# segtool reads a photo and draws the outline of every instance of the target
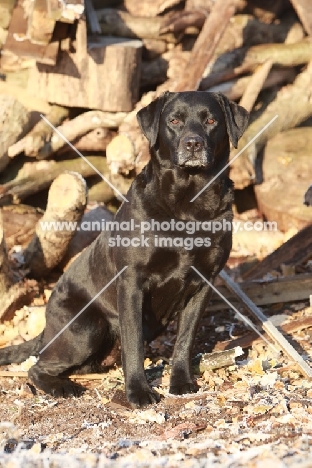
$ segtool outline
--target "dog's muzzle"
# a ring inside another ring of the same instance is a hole
[[[209,159],[204,139],[199,135],[187,135],[181,139],[177,155],[177,163],[180,167],[191,168],[204,168],[210,165],[209,163]]]

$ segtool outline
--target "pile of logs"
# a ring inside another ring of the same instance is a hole
[[[149,160],[148,144],[140,131],[136,119],[137,111],[165,91],[201,90],[220,91],[233,100],[237,101],[251,112],[250,124],[237,149],[231,151],[231,159],[253,140],[246,150],[232,163],[230,174],[237,189],[252,190],[261,214],[268,219],[277,221],[280,229],[285,231],[293,226],[300,229],[312,222],[312,208],[302,205],[304,194],[312,180],[310,157],[312,150],[312,3],[307,0],[143,0],[139,5],[136,0],[80,0],[0,0],[0,130],[0,205],[2,213],[0,220],[0,281],[0,294],[7,290],[8,305],[0,307],[0,317],[9,314],[15,302],[14,279],[8,273],[5,242],[24,245],[26,265],[33,277],[40,278],[57,265],[66,265],[91,239],[78,241],[75,248],[70,246],[74,235],[51,240],[34,225],[45,209],[51,219],[81,220],[86,204],[86,188],[77,173],[87,180],[89,201],[103,202],[116,209],[134,178]],[[58,243],[56,256],[49,255],[49,243]],[[103,208],[95,216],[111,216]],[[58,201],[63,190],[66,195],[64,205]],[[19,223],[23,224],[23,236],[18,229]],[[26,219],[34,220],[28,229]],[[271,121],[259,137],[254,138]],[[65,191],[70,185],[72,194]]]

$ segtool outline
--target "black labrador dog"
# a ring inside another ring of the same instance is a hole
[[[200,317],[207,305],[210,287],[191,266],[193,266],[211,283],[226,263],[231,249],[232,237],[231,229],[233,192],[232,183],[224,170],[229,158],[230,140],[235,148],[248,123],[248,111],[218,93],[196,92],[166,93],[136,114],[141,128],[150,143],[151,160],[133,182],[126,196],[128,201],[123,203],[115,217],[115,223],[110,232],[103,231],[89,248],[84,251],[59,280],[52,293],[46,309],[46,326],[42,334],[28,342],[0,350],[0,364],[23,361],[30,355],[39,356],[38,362],[29,370],[29,377],[37,387],[56,396],[77,395],[78,387],[65,376],[71,373],[99,371],[102,364],[120,339],[122,360],[127,398],[133,406],[142,406],[158,401],[158,395],[148,385],[144,371],[144,341],[150,341],[163,331],[170,320],[178,317],[178,331],[173,356],[170,390],[172,394],[182,394],[195,391],[190,364],[193,343]],[[207,222],[215,223],[218,227],[207,232]],[[148,222],[155,231],[145,232]],[[197,196],[208,183],[207,189]]]

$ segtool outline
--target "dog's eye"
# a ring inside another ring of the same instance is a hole
[[[206,124],[212,124],[216,121],[213,119],[209,118],[206,120]]]
[[[179,121],[178,119],[174,119],[170,120],[171,123],[175,125],[176,125],[180,122]]]

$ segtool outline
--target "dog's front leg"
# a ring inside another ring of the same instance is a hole
[[[140,407],[159,401],[159,395],[152,390],[147,381],[144,370],[144,354],[142,324],[142,315],[143,293],[137,283],[137,274],[128,267],[118,285],[118,309],[120,325],[120,330],[122,354],[122,362],[124,374],[127,399],[133,406]]]
[[[197,388],[193,382],[193,376],[191,368],[191,358],[193,345],[200,318],[208,303],[210,295],[210,288],[204,284],[201,291],[190,299],[185,308],[179,316],[178,328],[178,332],[174,350],[171,376],[170,381],[170,393],[182,395],[181,394],[196,392]]]

